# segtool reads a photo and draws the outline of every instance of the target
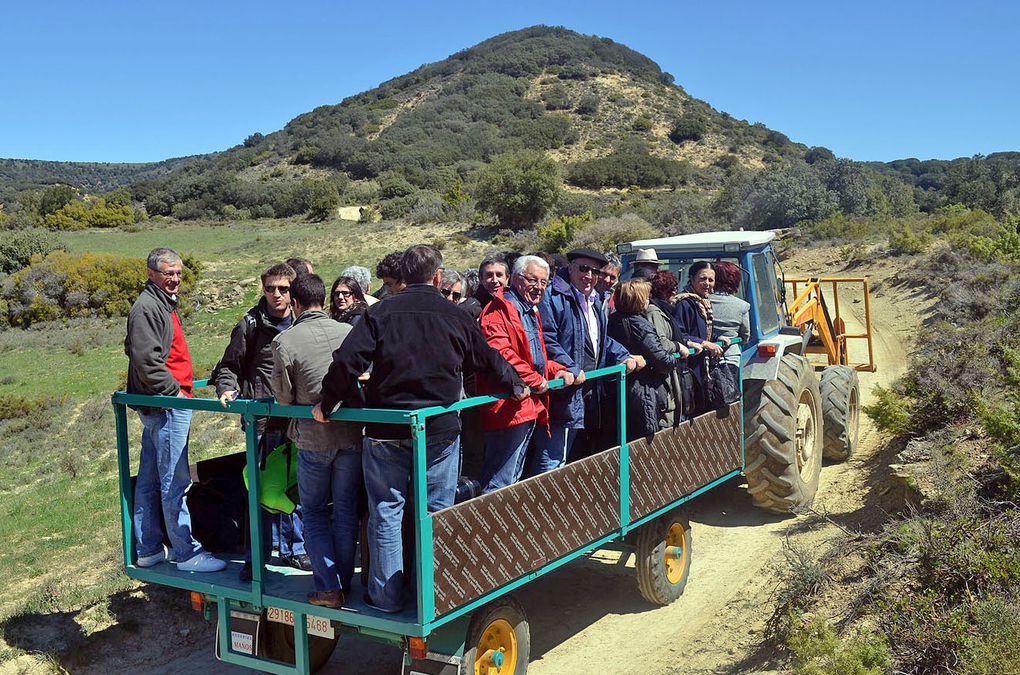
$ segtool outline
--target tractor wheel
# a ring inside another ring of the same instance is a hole
[[[294,626],[264,619],[261,625],[266,634],[260,640],[260,655],[278,661],[291,664],[295,664],[295,649]],[[334,624],[335,638],[331,639],[315,635],[308,635],[308,663],[310,672],[315,672],[323,667],[330,659],[339,641],[340,635]]]
[[[688,521],[674,512],[650,521],[638,529],[636,540],[636,564],[639,590],[644,598],[654,604],[667,605],[678,599],[683,592],[689,576],[691,560],[691,529]]]
[[[845,461],[855,452],[858,440],[860,388],[857,371],[851,367],[843,365],[835,365],[823,368],[820,380],[820,392],[823,417],[824,443],[823,455],[826,460]]]
[[[818,381],[810,364],[803,356],[787,354],[782,357],[777,378],[771,381],[752,380],[745,382],[744,416],[745,426],[745,470],[749,491],[756,506],[775,513],[795,512],[811,506],[818,488],[823,448],[822,412]]]
[[[504,596],[491,602],[473,615],[468,628],[464,659],[467,673],[478,675],[524,675],[527,671],[530,652],[530,628],[523,609],[512,597]]]

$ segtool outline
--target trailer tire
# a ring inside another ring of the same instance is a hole
[[[636,562],[638,586],[642,596],[649,602],[660,605],[668,605],[680,597],[684,591],[690,572],[692,539],[690,521],[674,512],[655,519],[638,528],[636,540]]]
[[[290,625],[273,621],[263,618],[262,624],[265,629],[265,638],[260,640],[260,655],[277,661],[295,664],[295,648],[294,627]],[[314,672],[322,668],[330,659],[339,641],[340,635],[335,626],[336,637],[331,639],[315,635],[308,635],[308,654],[309,671]]]
[[[530,629],[524,610],[516,600],[509,596],[503,596],[491,602],[472,615],[468,628],[465,647],[464,664],[467,673],[484,673],[488,675],[526,675],[530,653]]]
[[[754,506],[776,513],[794,513],[811,506],[817,492],[820,475],[823,445],[823,422],[819,384],[811,365],[803,356],[785,353],[781,359],[777,378],[769,381],[751,380],[745,382],[744,414],[745,438],[745,472]]]
[[[853,367],[842,365],[835,365],[823,368],[820,380],[820,393],[823,417],[824,443],[823,455],[825,459],[842,462],[848,459],[855,451],[858,443],[860,390],[858,373]]]

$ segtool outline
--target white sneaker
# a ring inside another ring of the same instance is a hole
[[[161,550],[157,553],[146,556],[140,556],[137,558],[136,567],[148,568],[166,560],[165,552]]]
[[[222,570],[226,567],[226,562],[217,558],[207,552],[203,552],[185,561],[176,563],[178,570],[192,572],[214,572]]]

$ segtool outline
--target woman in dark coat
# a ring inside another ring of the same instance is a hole
[[[330,306],[330,316],[336,321],[354,326],[368,307],[363,291],[359,283],[353,277],[340,276],[334,281],[329,296]]]
[[[609,318],[607,334],[619,342],[633,355],[642,355],[646,362],[646,367],[627,375],[627,436],[628,440],[650,435],[665,427],[664,415],[667,405],[667,379],[678,366],[678,361],[662,342],[652,324],[643,314],[649,306],[650,284],[643,280],[629,280],[619,285],[614,294],[615,311]]]
[[[707,410],[705,391],[706,383],[706,373],[705,354],[717,358],[722,356],[723,349],[713,341],[712,306],[709,297],[715,287],[715,272],[709,262],[699,261],[692,265],[689,271],[689,284],[679,296],[676,306],[674,317],[689,346],[693,347],[696,352],[688,362],[695,381],[695,416]]]

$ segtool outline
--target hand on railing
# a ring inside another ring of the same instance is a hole
[[[228,390],[219,396],[219,402],[223,407],[227,407],[229,402],[237,399],[238,395],[238,392],[233,390]]]

